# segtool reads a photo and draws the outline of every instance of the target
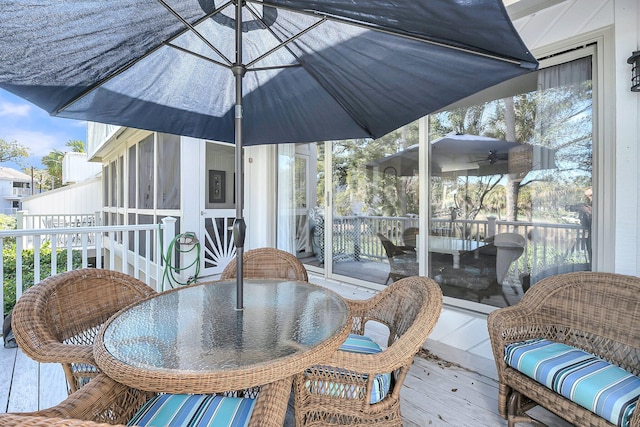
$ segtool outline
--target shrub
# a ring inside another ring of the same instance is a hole
[[[4,270],[3,278],[4,282],[4,313],[9,314],[15,305],[16,295],[16,251],[15,244],[7,243],[5,239],[5,246],[3,250]],[[24,249],[22,252],[22,290],[24,291],[34,285],[34,249]],[[51,276],[51,249],[48,241],[40,247],[40,279]],[[67,251],[64,249],[56,251],[57,268],[58,272],[66,270],[67,260]],[[80,250],[73,250],[72,269],[82,268],[82,256]]]

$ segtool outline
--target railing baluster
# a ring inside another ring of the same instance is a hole
[[[145,260],[146,258],[145,276],[148,284],[152,283],[151,282],[150,278],[151,270],[151,258],[149,255],[151,252],[151,235],[155,232],[151,230],[146,230],[143,232],[145,236]],[[161,270],[161,260],[156,258],[157,273],[156,278],[156,290],[161,292],[160,278],[159,273]]]
[[[82,265],[83,269],[88,267],[88,233],[82,233],[81,235],[82,249],[81,253],[82,255]]]
[[[134,277],[138,279],[139,279],[140,275],[139,267],[139,257],[140,259],[139,253],[140,255],[139,248],[139,237],[140,233],[135,231],[133,232],[134,246]]]
[[[122,272],[129,275],[129,232],[124,231],[121,233],[122,239],[122,257],[121,255],[122,263]]]
[[[50,233],[51,239],[50,237],[51,251],[51,275],[53,275],[57,274],[57,235],[52,233],[51,235]]]
[[[109,240],[108,238],[109,246],[109,266],[111,269],[115,269],[115,232],[111,231],[110,233],[109,231]]]
[[[23,242],[22,238],[16,238],[16,249],[15,264],[16,272],[15,277],[16,275],[16,301],[21,297],[23,289],[23,276],[22,272],[23,260]]]
[[[34,274],[33,283],[34,285],[40,282],[41,271],[40,268],[40,254],[41,242],[40,235],[33,236],[33,246],[34,254],[33,258],[34,262]]]
[[[103,258],[102,260],[103,252],[103,232],[96,232],[94,236],[95,242],[95,250],[96,264],[96,268],[102,268],[103,264]]]
[[[69,271],[73,270],[73,236],[70,232],[68,235],[67,233],[67,270],[65,271]]]

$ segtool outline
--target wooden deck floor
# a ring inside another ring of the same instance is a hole
[[[506,422],[497,413],[497,383],[495,379],[454,362],[445,360],[429,352],[417,356],[404,385],[401,404],[404,426],[409,427],[442,426],[474,427],[493,426],[506,426]],[[2,406],[0,412],[15,412],[32,411],[53,406],[66,397],[66,385],[62,370],[58,364],[39,364],[29,359],[18,349],[8,349],[0,348],[0,364],[3,368],[0,373],[0,402]],[[557,418],[539,409],[535,417],[551,426],[570,426]],[[452,348],[452,355],[457,358],[471,360],[468,355]],[[293,427],[293,416],[289,410],[285,426]]]
[[[401,403],[404,425],[408,427],[441,426],[457,426],[461,427],[506,426],[506,422],[497,414],[497,384],[494,364],[492,360],[427,340],[426,351],[415,357],[413,365],[405,381],[401,396]],[[27,357],[18,349],[0,348],[0,412],[15,412],[32,411],[54,406],[66,397],[66,385],[62,369],[59,364],[38,364]],[[536,410],[535,417],[550,426],[565,427],[571,426],[543,410]],[[369,298],[371,293],[356,295],[351,287],[347,296],[351,298]],[[290,410],[285,425],[293,427],[293,418]],[[339,292],[338,287],[328,286]]]
[[[467,426],[498,426],[507,424],[497,415],[496,408],[497,393],[495,380],[478,373],[433,357],[417,357],[404,385],[402,409],[405,426],[433,426],[444,425]],[[0,353],[0,360],[3,367],[0,389],[0,400],[3,406],[1,412],[14,412],[31,411],[55,405],[66,397],[65,380],[60,366],[56,364],[39,364],[28,359],[20,350],[1,348]],[[287,424],[292,424],[292,418],[289,417]]]

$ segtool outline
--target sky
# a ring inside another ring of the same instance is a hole
[[[31,154],[25,166],[33,166],[42,169],[41,158],[55,149],[62,151],[71,151],[64,145],[71,140],[80,140],[86,143],[86,121],[82,121],[52,117],[45,111],[31,103],[0,88],[0,139],[10,142],[15,141],[25,146],[30,150]],[[9,162],[0,165],[21,170],[22,166]]]

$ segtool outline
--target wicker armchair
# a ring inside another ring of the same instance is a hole
[[[507,420],[510,427],[517,422],[532,422],[525,412],[537,404],[547,409],[571,423],[582,426],[613,426],[609,422],[507,365],[504,358],[506,345],[532,339],[541,338],[571,346],[592,354],[637,376],[640,374],[640,278],[609,273],[579,272],[547,277],[531,287],[518,304],[497,310],[488,315],[488,326],[492,348],[497,368],[499,383],[498,409],[501,416]],[[630,419],[630,426],[640,426],[640,411],[636,410]]]
[[[294,378],[294,402],[296,426],[309,425],[361,425],[402,426],[400,410],[400,392],[403,382],[416,354],[421,348],[438,320],[442,305],[442,294],[439,285],[430,278],[416,276],[401,279],[382,291],[371,299],[362,301],[348,300],[353,317],[352,334],[363,336],[368,322],[382,324],[389,329],[387,348],[374,354],[366,354],[340,350],[324,363],[311,367]],[[391,376],[388,393],[380,394],[372,401],[376,381],[385,373]]]
[[[77,390],[98,373],[93,354],[93,342],[101,325],[119,310],[133,302],[154,294],[154,290],[143,282],[123,273],[108,270],[88,268],[61,273],[47,278],[24,293],[17,303],[12,313],[12,328],[18,345],[27,356],[39,362],[53,362],[62,364],[68,382],[69,394]]]
[[[243,255],[243,274],[244,278],[279,278],[304,281],[308,281],[308,277],[307,272],[303,264],[293,255],[285,251],[274,248],[259,248],[247,251]],[[236,260],[235,258],[226,266],[221,275],[221,280],[226,280],[236,278]]]
[[[4,427],[23,426],[97,427],[101,426],[114,425],[122,426],[132,419],[135,414],[154,394],[131,388],[115,381],[104,374],[98,374],[90,383],[73,393],[65,400],[55,407],[35,412],[25,413],[14,413],[0,414],[0,425]],[[291,386],[291,379],[285,379],[261,387],[257,395],[255,405],[249,421],[249,427],[281,427],[284,422]]]

